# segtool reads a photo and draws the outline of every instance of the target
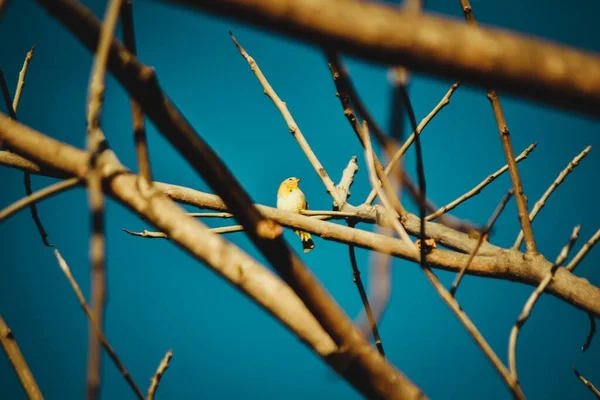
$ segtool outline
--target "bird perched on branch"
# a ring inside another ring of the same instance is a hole
[[[280,184],[277,195],[277,208],[281,210],[299,213],[301,210],[305,210],[309,207],[304,194],[300,189],[298,185],[301,179],[294,177],[289,177]],[[295,230],[294,232],[300,236],[305,254],[314,248],[314,243],[309,233],[303,231]]]

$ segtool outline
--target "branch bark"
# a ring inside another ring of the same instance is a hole
[[[421,13],[417,14],[381,3],[352,0],[325,2],[309,0],[178,0],[166,0],[170,3],[178,3],[280,32],[295,39],[340,50],[361,58],[394,66],[403,65],[410,70],[489,87],[565,108],[600,116],[600,59],[598,55],[491,27],[473,28],[454,20]]]

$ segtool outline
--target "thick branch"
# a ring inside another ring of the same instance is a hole
[[[289,36],[321,46],[336,48],[362,58],[391,65],[402,65],[411,70],[496,88],[547,103],[600,116],[600,57],[568,47],[494,28],[473,28],[455,20],[424,14],[415,14],[392,6],[374,2],[350,0],[329,1],[299,0],[211,0],[168,0],[172,3],[181,3],[281,32]]]
[[[412,261],[418,261],[413,252],[399,240],[369,232],[315,219],[307,216],[282,211],[272,207],[257,205],[260,211],[267,217],[287,227],[306,231],[326,239],[381,252]],[[523,257],[523,253],[512,250],[506,250],[484,243],[466,273],[472,275],[519,282],[534,286],[538,285],[552,264],[540,255],[530,258]],[[600,317],[600,289],[590,284],[589,280],[577,277],[564,269],[559,269],[546,291],[579,308]],[[86,152],[64,144],[52,148],[53,153],[47,151],[46,142],[41,143],[37,140],[27,140],[27,144],[37,150],[25,155],[39,162],[45,160],[53,160],[53,169],[47,171],[50,175],[60,168],[59,174],[82,175],[85,171]],[[180,186],[156,182],[156,188],[174,200],[184,204],[224,212],[229,211],[222,199],[215,195]],[[427,259],[431,267],[457,272],[466,264],[469,255],[438,249],[432,250]],[[438,242],[466,241],[469,236],[434,223],[428,223],[427,234]],[[45,167],[9,153],[0,151],[0,165],[23,166],[33,173],[46,173]],[[0,139],[10,134],[12,130],[18,129],[17,135],[23,131],[32,132],[29,128],[11,123],[4,117],[0,115]],[[414,222],[409,222],[408,227],[416,232],[419,223],[417,217]],[[472,238],[472,242],[474,250],[476,240]],[[453,236],[446,236],[446,232],[450,232]]]

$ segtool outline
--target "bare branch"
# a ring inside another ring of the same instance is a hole
[[[162,232],[154,232],[146,230],[139,232],[132,231],[124,228],[121,230],[130,235],[140,237],[154,239],[165,239],[169,240],[168,235]],[[237,232],[245,230],[242,225],[235,225],[231,226],[214,228],[211,228],[210,231],[216,234],[224,234]]]
[[[574,372],[578,379],[587,387],[588,387],[597,398],[600,399],[600,390],[594,386],[592,382],[588,380],[579,373],[577,369],[573,367]]]
[[[527,216],[528,215],[527,200],[520,178],[508,127],[506,122],[497,91],[494,86],[490,86],[487,95],[493,110],[501,140],[515,194],[519,219],[525,239],[527,253],[537,254],[537,250],[532,228],[531,223]],[[469,0],[460,0],[464,15],[468,25],[478,28],[472,34],[474,38],[481,31],[475,19],[471,5]]]
[[[463,195],[439,209],[435,212],[427,216],[425,220],[429,221],[433,220],[448,212],[467,200],[481,192],[483,188],[484,188],[509,169],[508,165],[506,165],[487,177],[472,189]],[[530,153],[534,150],[538,142],[534,142],[523,151],[514,161],[517,163],[527,158]]]
[[[592,146],[588,146],[571,161],[563,171],[561,171],[556,179],[550,186],[542,196],[535,204],[532,210],[529,214],[529,218],[530,222],[533,222],[538,213],[539,213],[552,193],[563,183],[565,179],[574,169],[584,157],[588,154]],[[513,247],[513,248],[518,249],[523,239],[523,231],[520,231]]]
[[[233,217],[233,214],[227,213],[189,213],[187,214],[191,217],[212,218],[224,218],[224,219]]]
[[[0,137],[27,157],[37,160],[37,163],[11,153],[0,151],[0,164],[14,167],[21,166],[35,173],[46,174],[50,176],[82,176],[86,174],[88,154],[71,146],[55,141],[21,124],[14,122],[0,114]],[[417,261],[416,253],[402,241],[374,233],[347,227],[294,213],[289,213],[262,205],[255,205],[263,215],[287,227],[306,231],[326,239],[346,244],[353,244],[359,247],[381,252],[412,261]],[[552,265],[542,255],[533,258],[523,257],[523,253],[511,250],[504,250],[485,242],[466,274],[499,279],[505,279],[530,285],[538,285]],[[586,312],[592,312],[595,316],[600,317],[600,289],[591,284],[587,280],[578,278],[563,268],[558,270],[553,281],[549,285],[546,291]],[[231,212],[220,197],[185,187],[157,182],[155,188],[180,203],[221,212]],[[445,246],[465,249],[468,253],[476,246],[476,240],[436,223],[427,223],[427,235]],[[445,250],[438,247],[429,253],[427,259],[430,267],[438,268],[458,273],[466,262],[469,255]],[[419,218],[408,217],[407,224],[409,231],[418,232]],[[375,214],[362,214],[363,210],[359,209],[357,216],[362,221],[373,221],[377,218]],[[380,214],[380,219],[386,218]]]
[[[577,266],[600,239],[600,229],[598,229],[594,235],[585,243],[577,254],[566,267],[567,271],[573,272]]]
[[[530,296],[511,331],[509,342],[509,364],[511,373],[514,379],[518,381],[518,376],[516,364],[516,346],[521,327],[525,324],[531,313],[533,308],[546,288],[553,279],[556,272],[565,260],[576,241],[579,235],[580,230],[580,226],[575,226],[568,243],[563,247],[554,264],[546,273],[544,278]]]
[[[354,177],[358,171],[358,167],[356,161],[356,156],[352,156],[347,166],[343,171],[342,176],[336,188],[341,198],[345,203],[351,195],[350,189],[354,181]],[[304,213],[309,210],[302,210],[303,215],[317,215],[315,214],[308,214]],[[344,212],[338,212],[334,215],[340,215]]]
[[[5,78],[2,69],[0,69],[0,89],[2,92],[3,97],[7,111],[10,117],[15,120],[17,119],[16,116],[15,112],[12,106],[11,97]]]
[[[103,150],[102,146],[105,145],[105,138],[100,126],[100,120],[105,90],[105,78],[110,49],[121,6],[122,0],[110,0],[107,5],[104,24],[100,27],[100,33],[92,70],[88,92],[88,111],[87,120],[88,124],[86,140],[87,147],[90,152],[89,171],[87,175],[88,193],[88,200],[91,217],[91,227],[90,250],[92,289],[92,306],[93,312],[90,322],[90,326],[96,324],[102,331],[104,322],[104,309],[106,305],[106,291],[105,228],[104,213],[105,201],[102,186],[102,177],[99,168],[99,158]],[[87,389],[87,400],[94,400],[100,398],[102,361],[101,352],[101,341],[93,330],[89,328],[88,343]]]
[[[453,79],[459,79],[486,87],[495,87],[500,90],[573,110],[584,111],[596,116],[600,114],[600,57],[594,54],[492,27],[481,27],[476,30],[452,19],[422,13],[417,14],[383,3],[352,0],[316,3],[312,0],[237,0],[215,1],[193,0],[169,0],[173,3],[181,3],[281,32],[293,38],[312,43],[320,47],[330,47],[368,60],[395,66],[402,65],[411,70]],[[540,64],[539,60],[554,60]],[[525,59],[522,54],[532,55]]]
[[[455,296],[459,285],[465,272],[469,267],[481,245],[489,236],[489,234],[494,224],[504,209],[506,205],[514,193],[511,188],[504,196],[500,203],[497,207],[489,221],[484,231],[480,235],[478,241],[478,245],[475,249],[470,255],[467,262],[456,277],[452,285],[450,292],[451,296]]]
[[[422,231],[420,239],[421,243],[419,251],[415,245],[411,242],[412,251],[415,253],[419,252],[418,260],[424,273],[435,289],[438,294],[457,317],[498,372],[516,398],[520,399],[524,399],[524,395],[521,391],[518,381],[512,378],[510,373],[466,314],[462,309],[455,298],[446,290],[437,277],[430,269],[425,258],[424,249],[426,248],[424,230]],[[364,139],[366,158],[371,169],[374,162],[372,155],[373,151],[368,133],[367,124],[364,122],[364,129],[365,135]],[[384,205],[386,211],[391,217],[394,211],[386,200],[386,195],[380,192],[380,199]],[[393,227],[400,236],[401,233],[401,226],[398,220],[394,218]],[[372,178],[371,183],[375,187],[376,182]],[[424,220],[424,214],[420,220]]]
[[[389,175],[395,165],[403,156],[415,140],[416,135],[420,135],[423,130],[438,112],[448,104],[449,104],[451,97],[459,86],[459,82],[455,82],[442,99],[426,117],[422,119],[417,128],[402,145],[400,149],[392,156],[384,171],[386,175]],[[376,192],[373,188],[365,201],[366,204],[371,204],[377,196]]]
[[[21,352],[11,329],[7,325],[0,314],[0,342],[12,366],[15,371],[24,390],[30,400],[43,400],[44,398],[27,364]]]
[[[22,92],[25,86],[25,79],[29,65],[33,55],[35,48],[34,44],[31,49],[27,54],[24,63],[20,72],[14,98],[13,99],[12,107],[16,115],[19,105]]]
[[[144,400],[144,395],[136,384],[131,376],[108,341],[101,328],[93,319],[93,312],[87,303],[83,294],[68,265],[57,249],[55,249],[54,252],[55,256],[62,271],[65,275],[74,291],[81,306],[92,326],[93,332],[97,336],[103,347],[121,374],[125,379],[132,390],[140,400]]]
[[[152,183],[152,176],[144,117],[144,115],[141,107],[135,99],[131,97],[131,107],[133,127],[135,145],[138,164],[138,169],[141,176],[150,184]],[[132,0],[123,0],[121,12],[121,20],[123,32],[123,41],[125,46],[132,54],[137,55],[134,29],[133,14],[133,7]]]
[[[80,178],[76,177],[61,181],[56,183],[27,196],[17,201],[0,211],[0,222],[8,218],[17,212],[30,205],[63,192],[77,185],[81,182]]]
[[[370,304],[361,278],[356,258],[355,250],[355,246],[352,245],[348,246],[353,274],[353,280],[357,287],[368,319],[370,328],[377,348],[379,352],[382,356],[386,356],[384,350],[375,319],[374,319]]]
[[[254,59],[249,55],[236,39],[230,31],[231,39],[243,57],[248,63],[264,90],[264,94],[269,97],[280,112],[286,122],[291,133],[297,141],[303,151],[311,164],[321,179],[327,191],[331,196],[337,205],[337,209],[342,209],[345,204],[338,193],[333,182],[312,150],[292,116],[284,102],[279,97],[267,80]]]
[[[159,384],[161,380],[163,375],[169,367],[170,361],[173,355],[171,348],[165,355],[161,361],[157,370],[151,380],[151,385],[149,388],[148,393],[147,400],[153,400]]]
[[[582,347],[582,352],[584,352],[588,350],[591,344],[593,338],[596,332],[596,324],[594,315],[590,313],[588,313],[588,315],[590,323],[590,329],[585,342],[583,346]]]

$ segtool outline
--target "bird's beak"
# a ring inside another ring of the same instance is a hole
[[[296,178],[296,182],[299,183],[301,179],[300,178]]]

